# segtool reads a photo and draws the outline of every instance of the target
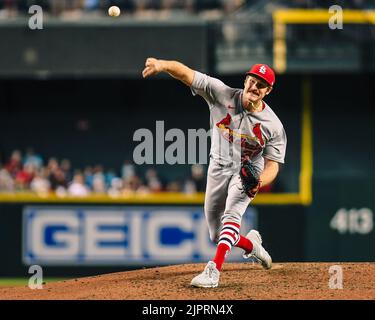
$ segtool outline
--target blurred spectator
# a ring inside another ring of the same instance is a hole
[[[122,168],[121,172],[122,176],[123,179],[127,179],[135,175],[135,167],[133,163],[129,160],[125,160],[123,165]]]
[[[17,0],[1,0],[2,4],[0,8],[0,17],[9,18],[11,18],[17,16],[18,11],[17,6]]]
[[[15,179],[15,183],[17,191],[18,190],[23,190],[28,189],[29,186],[31,182],[34,177],[35,172],[35,168],[33,164],[26,164],[21,170],[17,172]]]
[[[195,13],[206,19],[213,19],[232,14],[242,9],[254,7],[258,14],[265,14],[269,13],[267,8],[285,7],[298,8],[327,8],[333,5],[339,5],[346,9],[374,9],[374,1],[358,0],[340,0],[336,1],[310,0],[292,0],[288,1],[284,0],[253,1],[247,0],[0,0],[0,18],[11,18],[20,15],[27,15],[29,7],[35,4],[40,5],[45,13],[70,19],[80,19],[83,15],[100,14],[106,17],[108,8],[113,5],[119,6],[122,11],[122,15],[127,15],[132,14],[137,17],[144,18],[159,18],[164,19],[173,14],[190,14]]]
[[[236,11],[245,5],[246,5],[246,0],[221,0],[221,4],[225,13],[228,14],[230,14]]]
[[[55,191],[58,189],[61,191],[63,190],[61,189],[67,189],[68,183],[66,179],[65,178],[64,172],[59,167],[50,172],[49,179],[51,185],[51,189]]]
[[[90,191],[89,190],[87,186],[85,185],[84,181],[84,177],[82,173],[81,172],[77,172],[74,176],[73,181],[71,184],[68,188],[68,194],[73,196],[82,197],[88,196]]]
[[[151,168],[147,170],[145,175],[146,179],[146,184],[150,191],[153,192],[158,192],[162,191],[162,184],[159,178],[156,170],[152,168]]]
[[[60,166],[62,171],[64,172],[65,178],[67,181],[71,181],[72,179],[72,171],[71,164],[70,160],[66,159],[63,159],[61,162]]]
[[[132,177],[128,177],[130,178],[124,180],[124,186],[122,191],[123,195],[128,195],[138,193],[146,193],[148,192],[147,188],[143,185],[141,180],[138,176],[134,175]]]
[[[84,4],[83,5],[84,9],[89,11],[94,10],[95,10],[99,9],[100,5],[100,0],[83,0]]]
[[[33,165],[37,170],[43,166],[43,160],[41,156],[35,153],[33,148],[27,148],[23,163],[24,165],[25,166],[29,164]]]
[[[180,182],[176,181],[172,181],[167,184],[166,191],[170,192],[174,192],[177,193],[182,192],[182,187]]]
[[[83,172],[76,167],[74,177],[72,174],[71,160],[64,158],[59,165],[58,159],[54,157],[49,158],[46,165],[43,167],[43,159],[41,155],[36,155],[32,148],[28,148],[23,162],[21,150],[14,150],[3,168],[0,162],[0,191],[21,191],[28,190],[42,196],[46,196],[54,193],[59,196],[64,196],[68,195],[77,196],[86,196],[92,193],[107,194],[115,197],[123,195],[140,195],[165,191],[170,192],[184,192],[190,194],[200,191],[204,191],[205,179],[203,165],[193,165],[191,168],[191,175],[187,181],[171,181],[167,183],[165,189],[156,169],[154,168],[148,168],[145,172],[143,181],[141,177],[137,175],[134,164],[130,161],[125,161],[121,169],[122,177],[118,177],[114,169],[105,171],[102,165],[97,165],[93,168],[90,166],[85,166]]]
[[[93,171],[91,166],[86,166],[84,170],[84,175],[85,183],[92,191],[93,185]]]
[[[30,185],[31,190],[39,195],[43,196],[47,196],[50,190],[51,186],[51,185],[48,179],[48,172],[46,168],[39,168],[41,169],[37,170],[35,176]]]
[[[50,158],[47,165],[47,170],[48,168],[49,172],[52,172],[58,169],[59,167],[59,166],[58,162],[56,158]]]
[[[137,0],[135,1],[134,1],[136,13],[137,11],[138,13],[152,8],[152,0]]]
[[[112,179],[111,184],[108,190],[108,195],[112,197],[117,197],[121,196],[123,185],[123,180],[120,178],[116,177]]]
[[[105,184],[106,188],[109,188],[112,184],[112,180],[116,178],[117,178],[115,171],[113,169],[109,169],[105,174]]]
[[[195,164],[191,166],[191,177],[185,181],[184,187],[183,188],[183,192],[189,194],[195,193],[198,192],[204,192],[206,183],[205,172],[203,165],[199,164]]]
[[[4,168],[0,168],[0,190],[3,191],[14,191],[15,187],[15,185],[14,180],[9,172]]]
[[[11,155],[10,159],[5,165],[5,169],[9,172],[12,177],[15,177],[18,172],[22,169],[22,155],[20,151],[18,150],[14,150]]]
[[[52,15],[57,16],[61,14],[65,9],[66,11],[65,0],[49,0],[50,4],[50,8],[51,12]]]
[[[197,192],[204,192],[205,190],[206,185],[205,170],[204,166],[200,164],[195,164],[191,166],[191,177],[195,185]]]
[[[106,192],[105,177],[104,175],[102,166],[98,165],[97,164],[94,168],[93,181],[92,189],[94,193],[104,193]]]
[[[183,190],[184,193],[189,194],[193,194],[197,192],[196,186],[194,182],[190,179],[188,179],[185,183]]]

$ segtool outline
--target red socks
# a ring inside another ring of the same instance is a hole
[[[241,235],[238,236],[240,237],[238,242],[235,246],[240,248],[246,251],[247,252],[251,252],[253,249],[253,245],[251,241],[245,237]]]
[[[218,271],[220,271],[225,259],[231,248],[226,244],[224,243],[219,243],[216,250],[216,254],[213,260],[216,264],[216,267]]]
[[[216,268],[220,271],[226,257],[232,247],[237,244],[239,237],[239,228],[240,228],[239,224],[232,222],[225,222],[222,227],[219,238],[218,246],[217,247],[216,254],[213,261],[216,263]]]
[[[225,222],[221,230],[215,256],[213,260],[216,264],[216,268],[220,271],[226,257],[233,246],[239,247],[247,252],[251,252],[253,249],[253,245],[251,241],[245,237],[239,234],[240,225],[236,223],[232,222]]]

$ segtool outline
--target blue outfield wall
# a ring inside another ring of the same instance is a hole
[[[27,206],[23,212],[22,257],[24,264],[67,265],[135,265],[139,266],[177,263],[200,262],[210,259],[215,252],[215,247],[209,238],[204,215],[201,207],[109,207],[105,206],[87,207],[72,207],[56,206],[41,207]],[[242,229],[245,233],[251,228],[257,228],[257,211],[249,206],[242,224]],[[241,253],[238,249],[228,258],[233,261],[241,260]]]
[[[1,204],[0,245],[5,263],[0,264],[0,277],[28,276],[28,266],[36,264],[43,266],[45,276],[81,276],[163,265],[205,262],[212,258],[216,248],[209,239],[208,232],[202,206],[167,205],[161,206],[102,205],[79,205],[59,204],[39,205]],[[243,220],[241,230],[244,235],[251,228],[258,228],[262,233],[264,244],[270,251],[275,261],[302,261],[304,257],[303,247],[304,223],[304,210],[301,206],[259,207],[249,207]],[[228,261],[242,261],[242,250],[234,248]]]
[[[127,205],[111,204],[9,204],[0,204],[1,223],[0,228],[0,247],[3,259],[0,265],[0,277],[28,277],[28,269],[30,265],[37,264],[42,266],[46,277],[75,277],[174,264],[194,263],[205,262],[213,257],[215,246],[210,242],[202,206],[172,205]],[[367,200],[374,187],[373,182],[368,184],[363,190],[363,198],[347,194],[348,182],[342,181],[338,184],[314,180],[315,202],[309,207],[294,205],[249,207],[244,219],[241,230],[244,235],[251,228],[256,228],[261,231],[264,245],[273,257],[274,262],[330,261],[334,262],[347,261],[375,261],[375,251],[373,247],[375,240],[373,217],[374,206]],[[242,251],[235,247],[230,256],[230,261],[244,261],[241,257]]]

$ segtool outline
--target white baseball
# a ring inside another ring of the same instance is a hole
[[[111,6],[108,10],[108,14],[113,17],[117,17],[119,16],[121,12],[119,7],[115,6]]]

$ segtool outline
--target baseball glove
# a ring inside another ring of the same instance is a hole
[[[258,191],[259,191],[261,182],[253,164],[247,159],[246,159],[241,162],[241,164],[240,175],[242,183],[243,188],[243,192],[247,194],[250,198],[254,198]]]

